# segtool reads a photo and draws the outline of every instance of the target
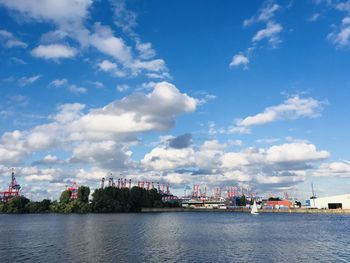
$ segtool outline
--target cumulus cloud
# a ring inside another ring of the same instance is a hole
[[[156,85],[151,93],[146,95],[139,93],[135,93],[127,97],[120,101],[113,102],[101,109],[97,109],[82,117],[80,121],[76,125],[85,128],[89,127],[90,130],[97,132],[111,132],[115,133],[138,132],[143,132],[153,130],[158,130],[160,131],[167,130],[174,125],[174,116],[184,113],[196,110],[196,100],[185,94],[180,93],[178,89],[172,84],[165,82],[161,82]]]
[[[88,9],[92,3],[92,0],[63,0],[59,1],[51,0],[24,1],[20,0],[1,0],[0,4],[5,6],[10,9],[37,20],[43,20],[54,21],[59,24],[66,24],[68,27],[68,24],[74,22],[87,16]]]
[[[49,45],[40,45],[31,51],[32,56],[40,58],[49,59],[53,59],[70,58],[74,57],[77,53],[76,49],[71,47],[67,45],[57,44],[53,44]]]
[[[160,171],[178,169],[194,165],[194,150],[190,148],[177,149],[173,148],[164,148],[158,147],[153,149],[150,153],[147,153],[141,161],[141,164],[148,169]]]
[[[101,52],[111,56],[121,63],[129,62],[132,58],[130,47],[127,46],[122,39],[114,36],[112,31],[109,26],[104,26],[100,23],[95,23],[94,28],[94,32],[91,36],[91,44],[95,47]]]
[[[266,151],[267,156],[266,160],[273,163],[282,163],[301,162],[318,161],[326,159],[330,156],[329,152],[325,151],[317,151],[315,146],[313,144],[303,143],[287,143],[289,144],[284,144],[276,146],[273,146]]]
[[[97,65],[101,71],[109,72],[110,73],[114,76],[118,77],[122,77],[126,76],[126,72],[120,69],[117,64],[112,62],[108,60],[104,60],[100,62]]]
[[[4,165],[17,165],[23,162],[23,160],[29,153],[29,151],[25,146],[23,139],[23,135],[20,131],[16,130],[17,131],[9,132],[5,132],[0,138],[0,163]]]
[[[230,64],[229,65],[230,67],[234,67],[243,66],[244,69],[247,69],[247,65],[249,64],[249,58],[243,54],[241,53],[237,53],[239,54],[234,55]]]
[[[192,134],[188,133],[181,135],[171,139],[169,139],[169,147],[177,149],[181,149],[186,148],[190,146],[192,142]]]
[[[306,172],[312,170],[313,166],[326,159],[331,155],[326,151],[318,150],[314,144],[296,142],[270,146],[266,148],[246,148],[239,151],[227,151],[229,144],[221,144],[215,140],[210,141],[204,141],[202,145],[197,149],[192,146],[180,149],[176,149],[163,145],[157,146],[144,156],[141,162],[142,165],[151,171],[158,171],[166,176],[175,176],[177,184],[183,184],[187,182],[205,183],[206,185],[213,186],[245,183],[255,187],[268,188],[275,188],[290,187],[304,181],[306,177]]]
[[[232,130],[232,132],[237,132],[246,131],[247,128],[252,126],[261,125],[277,121],[284,120],[293,120],[301,118],[314,118],[319,116],[322,109],[325,103],[324,101],[320,101],[313,98],[302,98],[297,95],[287,99],[281,104],[274,106],[268,107],[262,112],[255,115],[246,117],[247,118],[236,120],[236,126],[237,130]],[[239,129],[242,128],[242,130]]]
[[[70,159],[70,163],[79,163],[97,165],[106,169],[110,169],[110,170],[130,168],[132,167],[132,163],[131,158],[132,153],[127,147],[123,147],[123,145],[119,144],[114,141],[109,140],[107,141],[95,142],[93,143],[85,142],[79,145],[73,149],[72,157]]]
[[[343,161],[344,162],[339,162],[325,163],[321,164],[312,174],[313,176],[320,177],[350,177],[350,163]]]
[[[18,131],[11,134],[5,133],[0,145],[2,160],[7,162],[12,159],[15,162],[20,162],[28,153],[57,149],[73,150],[74,155],[72,159],[76,161],[83,159],[79,157],[86,151],[100,148],[102,152],[117,153],[118,148],[122,148],[122,144],[131,141],[135,141],[135,134],[153,131],[167,131],[174,125],[175,119],[178,115],[191,112],[195,110],[197,105],[195,99],[181,92],[172,84],[165,82],[161,82],[156,84],[151,92],[147,94],[139,93],[134,93],[120,100],[116,100],[102,108],[91,109],[87,114],[83,112],[85,105],[77,103],[60,105],[58,108],[58,113],[50,116],[51,122],[36,126],[32,129],[23,133]],[[102,163],[102,159],[96,157],[94,161]],[[121,153],[128,155],[127,149]],[[113,141],[116,142],[120,141],[121,144],[114,144]],[[89,144],[80,144],[88,141]],[[11,142],[17,147],[11,146]],[[62,81],[55,82],[60,84]],[[75,150],[72,149],[73,144]]]

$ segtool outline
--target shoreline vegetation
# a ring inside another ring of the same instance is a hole
[[[46,213],[60,213],[64,214],[75,213],[83,214],[90,213],[121,213],[136,212],[149,213],[174,212],[250,212],[250,209],[245,207],[228,207],[227,209],[189,208],[183,208],[178,201],[162,201],[162,195],[155,189],[148,190],[135,186],[130,189],[124,188],[108,187],[97,189],[92,194],[92,199],[89,201],[90,193],[90,188],[86,186],[80,186],[75,194],[68,190],[62,192],[59,200],[52,201],[48,199],[40,201],[32,201],[23,196],[15,197],[5,203],[0,203],[0,214],[23,214]],[[294,209],[259,209],[259,213],[294,213],[327,214],[350,214],[350,210],[342,209],[314,209],[296,208]]]
[[[23,196],[15,197],[4,203],[0,203],[0,213],[7,214],[45,213],[82,213],[113,213],[136,212],[141,212],[142,208],[161,208],[165,207],[170,208],[175,207],[179,207],[179,203],[168,201],[162,201],[162,195],[155,189],[148,190],[135,186],[130,189],[126,188],[106,187],[102,189],[96,189],[92,195],[92,199],[89,201],[90,192],[90,188],[86,186],[80,186],[77,191],[76,195],[69,190],[66,190],[61,193],[59,200],[52,201],[48,199],[45,199],[41,201],[32,201]]]

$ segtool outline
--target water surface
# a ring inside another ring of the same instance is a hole
[[[0,262],[185,262],[350,262],[350,215],[290,214],[262,214],[255,216],[245,213],[188,212],[184,213],[115,214],[61,215],[54,214],[34,215],[0,215]]]

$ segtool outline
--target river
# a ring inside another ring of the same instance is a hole
[[[176,213],[103,214],[70,215],[50,214],[8,215],[0,215],[0,262],[145,262],[304,262],[350,262],[350,215],[298,214],[262,214],[255,216],[244,213],[180,212]]]

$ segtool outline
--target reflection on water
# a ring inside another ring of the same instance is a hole
[[[350,215],[284,214],[261,214],[257,216],[241,213],[190,212],[186,213],[115,214],[63,215],[0,215],[0,262],[157,262],[341,262],[350,262]]]

